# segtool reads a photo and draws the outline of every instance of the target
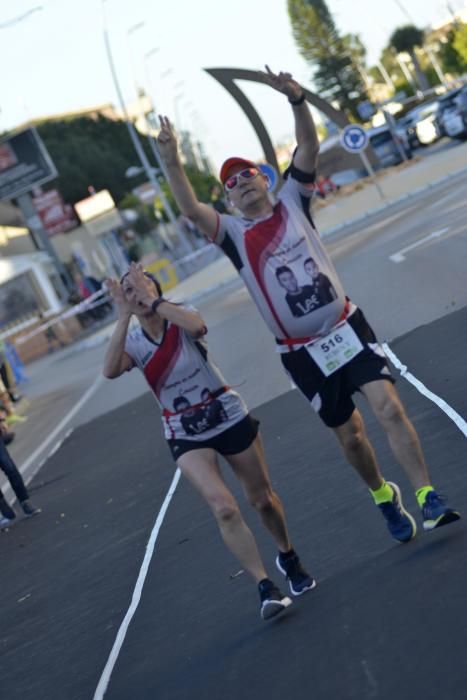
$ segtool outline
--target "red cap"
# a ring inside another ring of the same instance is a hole
[[[258,168],[257,164],[249,160],[239,157],[231,157],[226,160],[223,164],[220,171],[220,179],[223,185],[227,178],[229,170],[236,165],[243,165],[246,167]]]

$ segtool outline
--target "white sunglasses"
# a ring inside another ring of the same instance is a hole
[[[231,176],[225,181],[224,186],[226,191],[229,192],[233,190],[237,186],[239,182],[239,178],[246,180],[251,180],[258,176],[260,172],[257,168],[249,167]]]

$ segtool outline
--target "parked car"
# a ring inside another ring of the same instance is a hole
[[[467,138],[467,90],[463,89],[456,97],[453,104],[450,109],[446,111],[443,121],[446,135],[452,138]]]
[[[409,141],[416,147],[419,145],[428,145],[434,142],[440,138],[441,134],[436,122],[436,114],[439,107],[439,100],[435,100],[420,105],[412,109],[405,115],[404,120],[408,133]]]
[[[438,98],[438,106],[435,117],[436,126],[441,137],[446,135],[446,131],[444,125],[444,118],[447,113],[450,112],[455,105],[455,100],[462,88],[456,88],[444,94]]]
[[[413,110],[414,114],[413,124],[419,141],[422,145],[428,145],[436,141],[442,137],[436,121],[436,116],[439,106],[439,101],[437,100],[432,102],[426,103]]]
[[[367,130],[370,144],[382,168],[400,164],[404,159],[401,153],[400,146],[403,146],[408,158],[412,157],[411,149],[404,146],[403,142],[400,138],[398,144],[387,124]]]
[[[398,133],[405,132],[405,138],[410,149],[413,150],[417,148],[421,145],[418,139],[414,125],[412,117],[407,115],[397,120],[396,125],[396,129]]]

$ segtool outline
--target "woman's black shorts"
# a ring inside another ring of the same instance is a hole
[[[254,442],[259,430],[259,421],[248,414],[245,418],[211,439],[204,440],[176,439],[168,439],[167,441],[173,457],[175,461],[185,453],[190,451],[208,448],[212,449],[224,456],[237,454],[246,450]]]
[[[368,382],[384,379],[394,383],[385,355],[362,311],[358,308],[347,320],[362,343],[364,349],[348,363],[329,376],[325,376],[304,347],[292,352],[281,354],[281,361],[286,371],[298,389],[304,394],[325,424],[329,427],[337,427],[347,422],[356,406],[350,396]]]

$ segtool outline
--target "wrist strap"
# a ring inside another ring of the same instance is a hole
[[[297,106],[302,105],[306,98],[305,92],[302,92],[302,94],[300,97],[295,100],[290,99],[288,100],[291,105],[293,106]]]
[[[157,310],[160,304],[166,301],[168,301],[162,296],[161,296],[155,300],[151,305],[151,310],[156,313],[157,313]]]

